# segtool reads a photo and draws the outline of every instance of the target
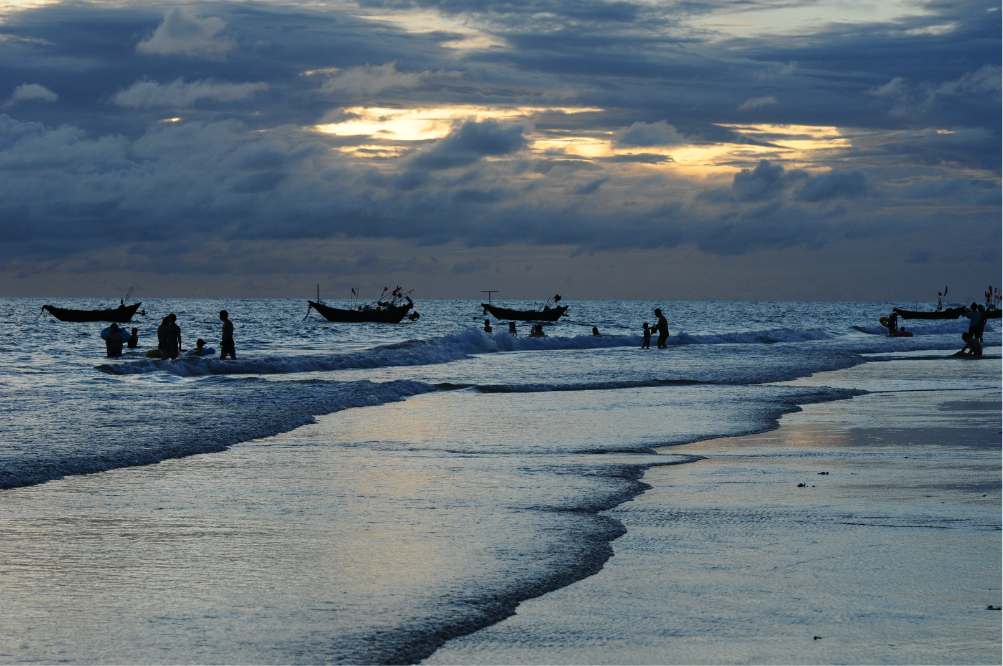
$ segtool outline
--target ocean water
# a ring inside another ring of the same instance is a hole
[[[510,335],[501,322],[487,335],[478,301],[416,301],[421,319],[396,325],[328,323],[293,300],[149,300],[142,305],[151,315],[135,319],[141,346],[119,359],[105,359],[100,323],[66,324],[40,313],[42,299],[2,299],[0,385],[0,496],[5,588],[0,659],[14,662],[217,663],[414,662],[429,656],[446,641],[509,617],[519,603],[599,572],[625,528],[606,512],[645,491],[642,474],[654,465],[686,464],[693,455],[656,454],[653,448],[768,430],[800,405],[847,399],[863,390],[791,381],[864,364],[941,358],[959,347],[968,321],[904,322],[915,337],[890,339],[876,321],[898,303],[784,303],[571,301],[568,317],[545,327],[546,339]],[[222,307],[235,323],[237,361],[195,356],[168,361],[147,359],[161,316],[176,312],[186,349],[200,336],[217,349]],[[671,334],[667,350],[640,350],[642,321],[653,325],[656,305],[666,310]],[[962,360],[946,360],[936,386],[971,387]],[[65,299],[54,305],[81,308],[108,307],[109,302]],[[986,327],[986,346],[999,347],[998,320]],[[897,390],[893,380],[866,390]]]

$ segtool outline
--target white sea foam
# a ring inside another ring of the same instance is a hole
[[[104,372],[121,375],[150,373],[161,371],[185,377],[226,374],[279,374],[406,366],[416,366],[446,363],[485,353],[604,349],[640,346],[642,338],[638,335],[581,335],[568,337],[552,336],[537,338],[513,336],[503,331],[488,334],[477,328],[470,328],[459,332],[427,340],[416,340],[375,347],[366,351],[320,356],[277,356],[223,361],[215,358],[186,356],[175,360],[146,359],[98,366]],[[670,336],[667,343],[671,345],[764,344],[799,342],[831,339],[832,335],[820,329],[798,330],[780,328],[768,330],[707,335],[691,335],[683,332]]]

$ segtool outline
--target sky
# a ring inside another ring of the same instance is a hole
[[[873,300],[934,301],[946,284],[953,298],[970,300],[1001,281],[1001,13],[999,3],[830,0],[403,0],[159,3],[126,0],[76,1],[0,0],[0,296],[122,297],[131,286],[136,297],[307,298],[346,298],[353,286],[369,297],[398,284],[419,298],[481,298],[481,290],[498,290],[497,298],[564,299]]]

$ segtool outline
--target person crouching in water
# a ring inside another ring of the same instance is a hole
[[[228,317],[228,312],[222,309],[219,314],[219,318],[223,323],[221,339],[221,353],[220,360],[224,360],[229,355],[232,360],[236,360],[235,351],[235,345],[233,337],[233,332],[234,328],[232,323]]]
[[[651,329],[646,321],[643,324],[642,337],[642,342],[641,349],[650,349],[651,333],[652,329]]]
[[[953,355],[955,357],[970,358],[975,359],[982,358],[983,353],[982,346],[976,335],[967,332],[961,334],[966,343],[964,347]]]
[[[122,357],[123,341],[120,328],[113,322],[108,330],[105,340],[106,344],[106,353],[107,357]]]

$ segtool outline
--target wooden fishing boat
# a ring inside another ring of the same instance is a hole
[[[964,307],[959,307],[935,311],[916,311],[893,308],[893,311],[897,313],[902,319],[946,320],[956,319],[963,315],[968,309]]]
[[[61,308],[46,304],[42,308],[60,321],[67,322],[92,322],[103,321],[119,323],[129,323],[142,303],[137,303],[130,305],[122,305],[114,309],[92,310],[84,310]]]
[[[342,309],[331,307],[323,303],[308,300],[309,307],[314,309],[326,319],[332,322],[350,322],[399,323],[406,317],[413,306],[413,303],[410,298],[405,297],[407,301],[404,305],[395,306],[391,305],[382,307],[369,305],[357,307],[356,309]]]
[[[552,322],[556,321],[565,314],[569,307],[556,305],[561,299],[559,294],[546,302],[542,310],[518,310],[500,307],[494,305],[490,303],[482,303],[482,307],[485,313],[489,313],[499,320],[532,321],[543,321]],[[551,299],[555,302],[555,307],[550,307]]]
[[[361,323],[399,323],[406,317],[413,322],[421,316],[413,310],[413,300],[407,295],[402,293],[400,286],[391,292],[386,300],[383,300],[389,290],[385,289],[380,299],[374,304],[359,305],[346,309],[331,307],[319,300],[319,285],[318,288],[318,298],[315,302],[308,300],[308,315],[311,308],[315,310],[330,322]],[[357,291],[353,289],[353,296],[357,295]]]

